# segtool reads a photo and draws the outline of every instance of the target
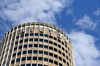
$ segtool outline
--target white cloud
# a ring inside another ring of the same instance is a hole
[[[73,9],[68,9],[66,12],[67,15],[73,14]]]
[[[92,13],[95,14],[93,15],[99,16],[100,14],[100,8],[98,9]]]
[[[83,32],[78,32],[72,31],[71,33],[67,34],[71,40],[72,46],[73,44],[75,58],[76,66],[99,66],[100,64],[100,60],[97,60],[97,58],[100,58],[100,54],[99,49],[98,51],[95,45],[96,38],[90,35]]]
[[[2,18],[3,19],[10,20],[8,21],[12,22],[13,26],[23,23],[28,22],[35,22],[37,21],[40,22],[38,21],[42,22],[46,22],[52,24],[56,24],[55,14],[56,14],[63,10],[63,9],[66,5],[68,7],[72,4],[73,0],[38,0],[40,1],[36,0],[4,0],[0,2],[1,9],[0,14]]]
[[[89,16],[85,15],[75,23],[78,25],[82,28],[86,29],[90,29],[94,30],[96,28],[97,24],[97,23],[94,22]]]

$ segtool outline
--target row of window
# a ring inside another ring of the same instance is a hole
[[[54,44],[54,46],[59,46],[57,47],[62,48],[63,52],[65,50],[64,47],[60,47],[62,46],[58,44],[54,42],[54,43],[51,41],[49,41],[45,39],[43,41],[43,39],[34,38],[34,41],[38,41],[39,39],[39,42],[43,42],[44,41],[45,43]],[[33,41],[33,38],[30,38],[29,41]],[[24,42],[28,42],[28,39],[25,39]],[[16,46],[18,44],[18,41],[16,41],[15,44]],[[24,40],[20,40],[19,43],[22,43],[23,41]],[[13,44],[12,42],[11,46],[15,45]],[[67,45],[65,44],[66,49],[67,47]],[[28,45],[31,46],[33,45]],[[16,48],[17,48],[18,47],[16,47]],[[69,49],[69,48],[68,47],[68,49]]]
[[[59,50],[57,52],[57,49],[50,46],[39,44],[34,44],[34,48],[35,47],[43,48],[43,45],[45,49],[49,49],[59,53],[59,54],[63,54],[64,58],[65,57],[65,53],[63,53],[63,52]],[[29,47],[33,47],[33,44],[29,44]],[[22,45],[18,47],[18,49],[22,49]],[[24,45],[23,48],[27,48],[28,45]],[[65,50],[66,53],[69,54],[69,55],[70,57],[70,53],[67,52],[69,51]],[[17,46],[16,48],[15,46],[14,51],[17,50]],[[12,49],[10,49],[10,52],[12,52]],[[63,50],[65,49],[63,48],[62,46]]]
[[[40,57],[29,57],[25,58],[27,57],[22,57],[22,60],[21,58],[17,58],[16,61],[17,62],[24,61],[28,60],[26,61],[36,60],[48,62],[53,63],[56,65],[58,65],[58,62],[56,61],[54,61],[51,59]],[[13,60],[12,59],[11,64],[14,64],[15,60]],[[60,62],[59,65],[59,66],[63,66]],[[67,61],[67,65],[69,66],[69,63]]]
[[[35,33],[34,35],[34,33],[30,33],[30,35],[31,36],[35,35],[36,36],[41,36],[48,37],[52,39],[54,38],[54,40],[57,40],[57,38],[50,35],[45,34],[41,34],[39,35],[39,33]],[[64,42],[63,42],[58,39],[58,42],[61,42],[64,46]],[[29,34],[25,34],[25,38],[26,37],[29,36]],[[24,37],[23,33],[20,37],[23,37]],[[18,35],[16,38],[17,40],[19,37]],[[12,42],[14,39],[13,37]]]

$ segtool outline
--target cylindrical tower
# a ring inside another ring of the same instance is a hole
[[[73,52],[73,48],[71,43],[69,39],[64,32],[56,27],[53,26],[49,24],[38,22],[29,22],[31,23],[27,23],[19,25],[15,27],[8,32],[7,33],[2,40],[0,44],[1,45],[0,54],[0,62],[1,66],[75,66],[74,56]]]

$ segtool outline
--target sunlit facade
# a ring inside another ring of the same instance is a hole
[[[73,52],[73,48],[71,43],[67,35],[61,30],[56,27],[49,24],[38,22],[29,22],[31,23],[27,23],[19,25],[15,27],[8,32],[7,33],[2,40],[0,44],[0,62],[1,66],[75,66],[74,56]]]

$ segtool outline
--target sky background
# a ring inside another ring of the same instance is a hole
[[[70,39],[74,49],[74,53],[76,66],[100,66],[100,0],[0,0],[0,42],[4,36],[9,30],[18,25],[21,24],[29,22],[43,22],[51,24],[57,27],[65,32]]]

